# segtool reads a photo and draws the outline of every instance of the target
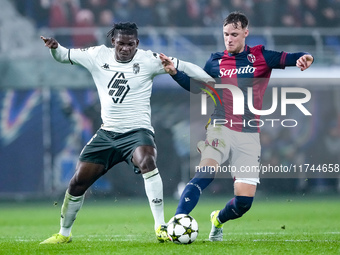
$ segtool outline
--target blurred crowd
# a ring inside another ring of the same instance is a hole
[[[32,21],[37,28],[80,28],[93,29],[97,27],[111,27],[114,22],[129,21],[136,22],[141,27],[221,27],[224,19],[231,11],[241,11],[249,17],[251,27],[301,27],[336,28],[340,27],[340,0],[228,0],[97,0],[11,0],[20,14]],[[281,130],[274,129],[262,130],[261,136],[262,152],[262,163],[274,165],[299,165],[306,162],[310,164],[339,163],[340,137],[340,90],[332,91],[320,90],[313,93],[314,98],[318,97],[315,104],[313,113],[314,119],[319,120],[315,124],[311,118],[304,121],[299,119],[301,130],[293,131],[286,128]],[[96,44],[95,33],[88,32],[84,34],[66,35],[59,35],[58,40],[64,46],[84,47]],[[307,178],[300,178],[296,188],[301,191],[305,191],[311,185],[322,187],[333,186],[340,192],[340,178],[327,179],[317,178],[311,180]],[[180,137],[177,142],[183,143],[183,139],[177,134],[175,129],[189,123],[180,122],[176,124],[172,123],[163,128],[165,132],[161,132],[161,127],[156,127],[162,139],[173,132],[174,148],[178,150],[183,147],[176,145],[176,137]],[[334,56],[340,55],[340,45],[339,36],[325,36],[325,45],[334,45]],[[181,162],[188,162],[186,152],[176,151]],[[286,38],[280,38],[280,42],[290,40],[297,44],[299,40],[294,40],[290,37]],[[168,167],[168,162],[178,162],[167,158],[163,161],[167,164],[164,168]],[[195,45],[204,41],[201,36],[199,40],[193,40]],[[186,164],[182,163],[181,169],[187,169]],[[278,185],[287,183],[280,179]],[[213,40],[209,34],[209,43]],[[152,109],[164,109],[159,106]],[[163,154],[168,158],[170,154]],[[163,101],[159,104],[163,106]]]
[[[220,27],[225,17],[232,11],[241,11],[249,17],[251,27],[338,27],[340,23],[340,0],[289,0],[285,1],[273,0],[232,0],[228,1],[216,0],[92,0],[11,0],[19,12],[34,23],[37,28],[74,28],[78,29],[76,34],[59,36],[58,41],[67,46],[80,47],[92,46],[98,42],[95,32],[96,27],[111,27],[113,23],[123,21],[136,22],[139,27]],[[339,40],[332,37],[330,43],[339,46]],[[308,45],[309,42],[300,41]],[[308,39],[314,42],[313,37]]]
[[[21,14],[32,19],[35,23],[37,27],[74,27],[111,26],[113,22],[126,21],[134,21],[140,26],[163,26],[190,27],[201,26],[205,27],[216,26],[220,26],[223,20],[229,12],[237,10],[244,12],[250,19],[252,27],[337,27],[340,23],[340,0],[289,0],[285,1],[273,0],[232,0],[228,1],[218,0],[173,0],[169,1],[163,0],[47,0],[12,0]]]

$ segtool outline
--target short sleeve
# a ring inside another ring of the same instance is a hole
[[[273,51],[269,50],[266,50],[264,46],[262,46],[262,53],[266,62],[268,66],[269,67],[275,69],[284,69],[285,67],[285,60],[287,53],[282,51],[282,52]]]

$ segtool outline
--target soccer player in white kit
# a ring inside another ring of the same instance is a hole
[[[91,73],[99,94],[101,109],[102,126],[91,139],[81,152],[75,173],[69,184],[61,210],[60,231],[41,243],[46,244],[67,243],[71,241],[71,228],[78,212],[82,206],[86,190],[100,177],[106,173],[109,169],[118,163],[124,161],[131,165],[134,169],[142,174],[148,199],[155,222],[154,226],[157,238],[161,242],[168,240],[165,220],[164,222],[163,189],[162,180],[156,164],[156,146],[154,140],[154,130],[151,124],[151,116],[150,101],[153,79],[156,75],[163,74],[170,71],[162,66],[162,59],[165,55],[137,49],[139,43],[136,23],[116,23],[108,34],[111,38],[114,48],[109,48],[103,45],[84,49],[67,49],[63,47],[53,38],[40,37],[51,50],[51,54],[57,62],[80,65],[84,67]],[[184,72],[192,78],[205,82],[214,81],[201,68],[193,64],[172,58],[173,62],[177,69]]]

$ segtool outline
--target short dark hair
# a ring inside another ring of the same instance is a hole
[[[138,33],[137,31],[138,27],[137,27],[136,23],[126,22],[120,22],[114,24],[112,29],[107,33],[107,37],[111,36],[111,38],[116,36],[119,32],[119,34],[133,35],[137,38],[138,37]]]
[[[247,19],[246,15],[238,11],[234,11],[236,12],[231,12],[225,19],[223,25],[224,26],[231,24],[236,28],[238,27],[238,22],[242,23],[241,24],[242,29],[246,28],[248,26],[249,22],[248,17]]]

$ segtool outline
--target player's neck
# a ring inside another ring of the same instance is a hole
[[[244,45],[239,51],[235,52],[228,52],[228,49],[227,51],[229,56],[234,56],[239,54],[245,51],[246,47],[246,45]]]
[[[120,60],[118,59],[116,53],[115,56],[115,60],[119,63],[129,63],[131,60],[132,62],[132,60],[134,57],[138,49],[136,49],[135,52],[131,58],[132,59],[124,60]]]

